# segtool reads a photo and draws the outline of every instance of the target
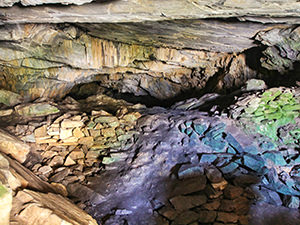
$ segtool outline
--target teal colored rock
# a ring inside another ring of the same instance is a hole
[[[186,121],[185,123],[186,127],[191,127],[192,123],[192,121]]]
[[[231,134],[227,133],[225,139],[229,144],[232,147],[238,152],[240,153],[244,152],[244,149],[243,148],[239,143]]]
[[[217,159],[217,155],[213,154],[204,154],[201,156],[200,163],[212,163]]]
[[[210,138],[217,139],[222,139],[223,134],[226,126],[224,123],[220,123],[220,124],[215,125],[212,129],[207,132],[206,136]]]
[[[260,199],[273,205],[280,206],[282,205],[282,201],[278,193],[275,191],[267,189],[268,188],[261,187],[260,190],[258,190],[259,195]]]
[[[290,208],[293,208],[298,209],[300,205],[299,197],[293,196],[292,197],[291,195],[290,200],[286,206]]]
[[[287,185],[280,180],[279,179],[276,170],[273,168],[269,170],[269,171],[266,175],[262,180],[262,184],[263,183],[265,187],[282,194],[287,195],[299,195],[300,193],[300,192]]]
[[[300,156],[297,157],[297,158],[292,161],[294,161],[294,165],[296,165],[300,164]]]
[[[296,186],[295,180],[294,180],[290,178],[289,178],[285,180],[285,184],[291,188],[297,187]]]
[[[275,150],[276,148],[275,144],[271,142],[265,141],[266,142],[262,142],[260,145],[260,149],[261,148],[265,151]]]
[[[210,137],[211,137],[216,140],[220,140],[223,139],[223,130],[222,132],[219,130],[215,130],[211,131],[208,135]]]
[[[185,131],[186,134],[188,135],[192,134],[193,130],[191,127],[188,127]]]
[[[292,171],[290,173],[291,176],[295,177],[300,178],[300,168],[298,167],[294,167]]]
[[[203,139],[203,143],[206,145],[210,146],[213,150],[213,151],[218,152],[226,152],[225,146],[226,148],[227,144],[227,143],[222,140],[217,140],[207,137]]]
[[[287,164],[281,153],[277,151],[274,151],[270,152],[265,152],[262,157],[263,157],[265,161],[270,160],[276,165],[279,166],[285,166]]]
[[[275,182],[277,183],[272,183],[272,189],[280,193],[287,195],[300,195],[300,192],[291,188],[290,187],[286,185],[281,182]]]
[[[203,175],[203,168],[196,166],[194,167],[193,167],[183,170],[184,171],[179,171],[178,174],[179,179],[181,179],[193,177],[200,176],[198,175]]]
[[[191,135],[190,134],[189,145],[191,147],[193,147],[199,144],[200,140],[199,142],[199,136],[193,131]]]
[[[230,173],[232,172],[240,166],[236,163],[234,162],[232,162],[227,165],[219,169],[225,174]]]
[[[202,136],[207,129],[208,128],[204,125],[198,124],[194,124],[193,126],[195,131],[198,135]]]
[[[264,174],[265,172],[265,163],[263,159],[260,156],[247,154],[243,157],[244,161],[244,165],[249,168],[255,171],[259,174]]]
[[[250,145],[252,146],[246,146],[244,149],[245,152],[247,153],[254,154],[255,155],[259,153],[258,149],[254,146]]]
[[[242,163],[242,159],[240,158],[238,159],[236,159],[235,162],[240,165],[244,164]]]
[[[215,163],[215,166],[218,167],[222,167],[230,163],[232,160],[233,155],[229,154],[225,154],[227,153],[223,154],[218,154],[218,158]]]
[[[237,152],[233,147],[229,146],[228,145],[227,152],[227,153],[234,154],[238,153]]]

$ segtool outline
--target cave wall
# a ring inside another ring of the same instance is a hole
[[[108,88],[137,95],[149,95],[159,99],[169,99],[188,91],[196,92],[205,88],[206,92],[212,92],[241,87],[248,78],[265,77],[264,72],[273,71],[282,73],[293,69],[298,60],[299,34],[297,27],[300,21],[297,12],[298,1],[265,1],[261,0],[239,1],[228,0],[224,1],[182,1],[174,0],[166,2],[156,1],[120,1],[99,1],[79,6],[46,5],[32,7],[14,6],[0,9],[0,87],[21,94],[27,101],[42,97],[63,98],[76,84],[96,81]],[[41,3],[37,1],[20,1],[24,5],[37,5]],[[14,1],[1,1],[2,6],[12,5]],[[65,0],[57,3],[66,4]]]
[[[149,94],[159,99],[164,99],[173,97],[182,91],[192,89],[200,89],[204,87],[209,79],[215,76],[220,77],[216,89],[226,87],[238,86],[248,78],[256,75],[255,71],[246,66],[245,54],[210,52],[201,50],[185,49],[178,49],[166,47],[158,47],[135,44],[129,44],[97,38],[72,25],[27,24],[23,25],[6,25],[1,28],[0,37],[1,41],[0,46],[0,84],[2,88],[22,94],[29,100],[41,97],[63,97],[75,84],[83,82],[98,81],[107,87],[113,88],[120,91],[143,95]],[[242,73],[244,78],[239,78]]]

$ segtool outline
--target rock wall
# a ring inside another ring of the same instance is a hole
[[[260,65],[259,60],[260,54],[249,54],[249,50],[262,46],[266,48],[261,65],[268,70],[283,71],[283,67],[291,69],[297,58],[297,45],[297,27],[300,21],[296,10],[300,3],[296,1],[265,1],[261,0],[241,1],[213,1],[209,3],[205,1],[182,1],[176,0],[166,3],[159,1],[100,1],[80,6],[49,6],[0,8],[0,88],[12,91],[22,95],[26,101],[42,97],[63,98],[75,84],[94,81],[98,81],[103,86],[135,95],[149,95],[159,99],[169,99],[188,91],[196,92],[205,88],[209,92],[240,87],[250,78],[263,77],[257,69]],[[37,1],[20,1],[24,5],[41,4]],[[1,1],[2,6],[12,5],[14,1]],[[254,57],[257,61],[255,66],[248,64]],[[71,1],[75,4],[81,4],[81,2]]]
[[[246,65],[246,56],[242,54],[233,54],[161,47],[148,46],[110,41],[94,37],[74,26],[66,25],[28,24],[24,25],[8,25],[1,28],[0,65],[0,87],[24,95],[26,101],[41,97],[53,97],[62,98],[77,83],[95,81],[99,81],[105,86],[124,92],[128,92],[137,95],[150,95],[160,99],[165,99],[173,97],[185,90],[196,89],[202,89],[213,76],[218,83],[213,89],[220,89],[226,87],[238,86],[250,77],[256,76],[256,72]],[[224,83],[223,77],[227,78]]]
[[[261,61],[262,61],[262,66],[270,70],[274,70],[279,72],[283,74],[294,69],[295,68],[295,64],[299,63],[300,57],[299,53],[300,49],[299,43],[300,39],[300,27],[296,26],[292,26],[288,27],[278,27],[278,28],[266,31],[262,31],[257,34],[256,39],[268,47],[263,51],[264,56]]]
[[[0,225],[17,224],[31,224],[35,225],[44,224],[78,224],[94,225],[98,223],[89,215],[69,201],[69,200],[61,195],[59,187],[43,181],[33,173],[18,162],[3,153],[9,150],[1,148],[0,151],[0,197],[1,201],[0,208]],[[7,140],[10,144],[8,145],[12,151],[11,155],[20,161],[18,156],[15,157],[14,153],[16,148],[20,145],[18,140],[16,138]],[[1,137],[8,136],[8,135],[5,131],[0,130]],[[26,148],[30,148],[28,144]]]

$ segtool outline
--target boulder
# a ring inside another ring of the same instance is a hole
[[[30,147],[26,144],[25,144],[21,141],[15,137],[0,129],[0,151],[8,155],[10,155],[21,163],[22,163],[26,160],[27,156],[30,152]]]
[[[59,112],[59,109],[56,107],[48,103],[34,103],[30,104],[20,105],[16,107],[15,108],[16,112],[20,115],[25,117],[29,117],[44,116],[55,114]]]
[[[81,225],[96,225],[97,223],[92,217],[65,198],[57,194],[49,193],[43,193],[25,189],[18,192],[14,199],[13,203],[12,220],[20,224],[41,225],[39,224],[58,225],[68,224]]]
[[[0,225],[9,225],[10,216],[10,212],[12,207],[12,192],[9,188],[5,187],[0,181]]]
[[[10,91],[6,90],[0,89],[0,103],[2,103],[8,106],[14,106],[22,102],[22,97],[20,95]]]

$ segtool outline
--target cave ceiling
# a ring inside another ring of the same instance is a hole
[[[75,1],[43,1],[35,0],[29,1],[1,0],[0,6],[0,87],[21,94],[30,100],[40,97],[64,97],[75,84],[96,81],[109,88],[136,95],[150,95],[160,99],[171,98],[186,90],[205,88],[210,81],[211,90],[226,88],[239,87],[249,78],[263,78],[261,72],[255,69],[261,65],[271,71],[275,70],[283,73],[288,69],[293,69],[294,62],[299,61],[299,47],[298,43],[300,36],[297,28],[300,23],[300,2],[296,0],[278,0],[274,1],[256,0],[222,0],[206,1],[180,0],[162,1],[122,0],[106,1],[100,0],[87,3],[83,0]],[[256,66],[249,65],[249,56]]]
[[[253,38],[258,31],[265,29],[270,29],[275,26],[286,24],[300,24],[299,13],[300,3],[295,0],[286,1],[282,0],[273,1],[255,0],[246,1],[240,0],[226,0],[202,1],[182,0],[162,1],[154,0],[150,1],[124,0],[117,0],[115,1],[97,1],[79,6],[73,5],[46,4],[51,2],[27,1],[21,1],[21,5],[15,5],[11,7],[0,9],[0,24],[49,23],[69,23],[76,24],[85,29],[92,35],[101,38],[136,44],[195,49],[222,52],[240,52],[255,45]],[[0,6],[10,5],[8,3],[13,1],[4,0],[0,2]],[[40,6],[30,7],[42,3],[46,3]],[[50,1],[53,3],[59,3],[60,1]],[[61,1],[62,4],[66,4],[67,1]],[[73,3],[77,4],[79,2],[74,0]],[[23,8],[22,4],[28,6]]]

